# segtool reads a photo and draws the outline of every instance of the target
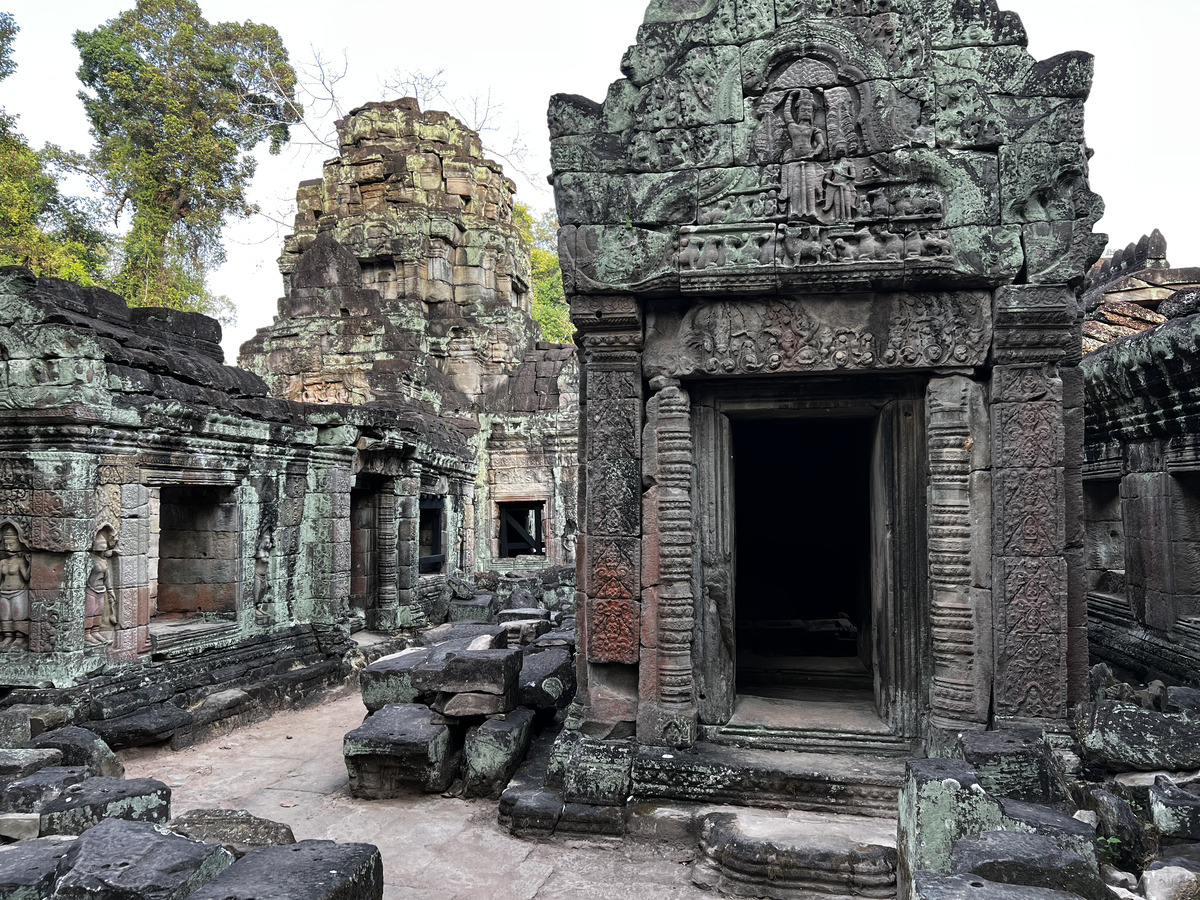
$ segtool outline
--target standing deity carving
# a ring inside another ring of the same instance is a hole
[[[98,530],[94,537],[90,553],[90,567],[85,589],[85,645],[91,647],[103,646],[111,642],[110,612],[114,604],[115,594],[112,564],[116,543],[112,530],[106,526]]]
[[[5,524],[0,531],[0,545],[3,549],[3,557],[0,562],[0,649],[21,649],[27,647],[30,628],[30,595],[31,555],[21,540],[17,530],[12,524]]]
[[[269,573],[271,552],[274,546],[272,534],[269,528],[261,534],[257,541],[254,556],[254,588],[255,624],[263,626],[274,624],[269,611],[270,597]]]

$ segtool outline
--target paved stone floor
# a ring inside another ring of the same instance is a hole
[[[305,710],[280,712],[268,720],[185,750],[140,749],[121,752],[128,777],[155,777],[171,785],[173,815],[198,807],[245,809],[258,816],[289,824],[298,839],[330,839],[342,842],[361,841],[376,844],[383,853],[387,900],[438,900],[500,898],[551,900],[666,900],[715,896],[691,885],[691,849],[633,841],[520,840],[512,837],[496,823],[496,803],[487,800],[467,801],[426,795],[391,801],[358,801],[351,798],[341,751],[343,734],[360,724],[366,712],[356,691],[344,690]]]

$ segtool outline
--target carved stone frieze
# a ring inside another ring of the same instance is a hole
[[[638,602],[629,599],[605,598],[589,599],[586,605],[588,642],[588,661],[594,663],[618,663],[631,664],[637,661],[639,653],[640,611]]]
[[[627,599],[632,600],[640,595],[640,578],[638,562],[639,546],[637,539],[610,539],[590,537],[588,541],[587,578],[585,588],[589,597],[608,600]]]
[[[855,369],[911,369],[950,365],[975,367],[985,362],[991,334],[990,301],[986,294],[968,292],[956,294],[899,294],[882,303],[806,299],[751,302],[711,302],[696,304],[681,316],[660,316],[654,324],[646,354],[646,373],[673,377],[762,374]]]

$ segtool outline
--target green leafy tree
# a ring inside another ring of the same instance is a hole
[[[78,74],[86,89],[81,93],[96,145],[88,162],[105,187],[115,220],[130,215],[112,285],[134,305],[153,305],[220,313],[229,301],[212,296],[206,288],[206,274],[225,259],[219,236],[227,217],[245,217],[256,211],[245,195],[257,163],[250,152],[265,140],[275,155],[290,138],[289,125],[299,121],[303,113],[295,98],[296,75],[276,29],[255,23],[209,23],[194,0],[138,0],[135,7],[90,32],[76,32],[74,42],[83,60]]]
[[[59,190],[54,147],[40,152],[33,150],[15,129],[15,119],[0,108],[0,265],[24,265],[39,275],[65,278],[84,284],[95,284],[100,277],[106,258],[106,236],[96,225],[96,212],[81,201],[63,196]],[[12,14],[0,12],[0,80],[15,71],[11,47],[19,30]]]
[[[531,278],[533,285],[532,316],[541,328],[545,340],[557,343],[571,343],[575,328],[570,321],[570,309],[565,297],[561,270],[556,250],[558,225],[554,211],[546,211],[536,220],[527,204],[517,203],[514,208],[514,221],[531,249]]]

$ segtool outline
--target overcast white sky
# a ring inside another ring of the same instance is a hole
[[[199,0],[209,21],[252,20],[276,26],[296,63],[311,60],[313,47],[328,57],[348,56],[350,72],[337,88],[345,107],[385,98],[381,83],[394,70],[444,68],[451,95],[491,90],[492,101],[503,104],[504,121],[526,141],[535,185],[518,178],[520,198],[539,211],[554,202],[544,179],[549,167],[545,112],[551,93],[577,93],[602,101],[610,82],[620,77],[619,62],[642,19],[648,0],[606,0],[602,4],[569,0],[388,0]],[[1000,5],[1022,15],[1034,57],[1045,58],[1071,49],[1095,53],[1098,72],[1087,112],[1087,137],[1094,150],[1091,186],[1106,199],[1108,213],[1098,227],[1110,235],[1110,245],[1123,246],[1156,227],[1165,233],[1174,265],[1200,265],[1200,230],[1191,224],[1200,206],[1198,123],[1195,100],[1196,35],[1200,32],[1200,4],[1195,0],[1001,0]],[[35,146],[47,141],[85,152],[90,142],[75,75],[79,60],[70,40],[75,29],[89,30],[133,5],[133,0],[0,0],[0,10],[12,11],[22,29],[15,46],[17,73],[0,84],[0,106],[20,116],[19,128]],[[232,224],[226,231],[228,262],[212,279],[214,289],[235,299],[239,323],[227,331],[224,345],[231,361],[240,343],[270,321],[282,288],[276,265],[283,232],[266,217]],[[263,149],[253,194],[266,212],[281,213],[301,179],[318,177],[327,151],[294,149],[272,159]]]

